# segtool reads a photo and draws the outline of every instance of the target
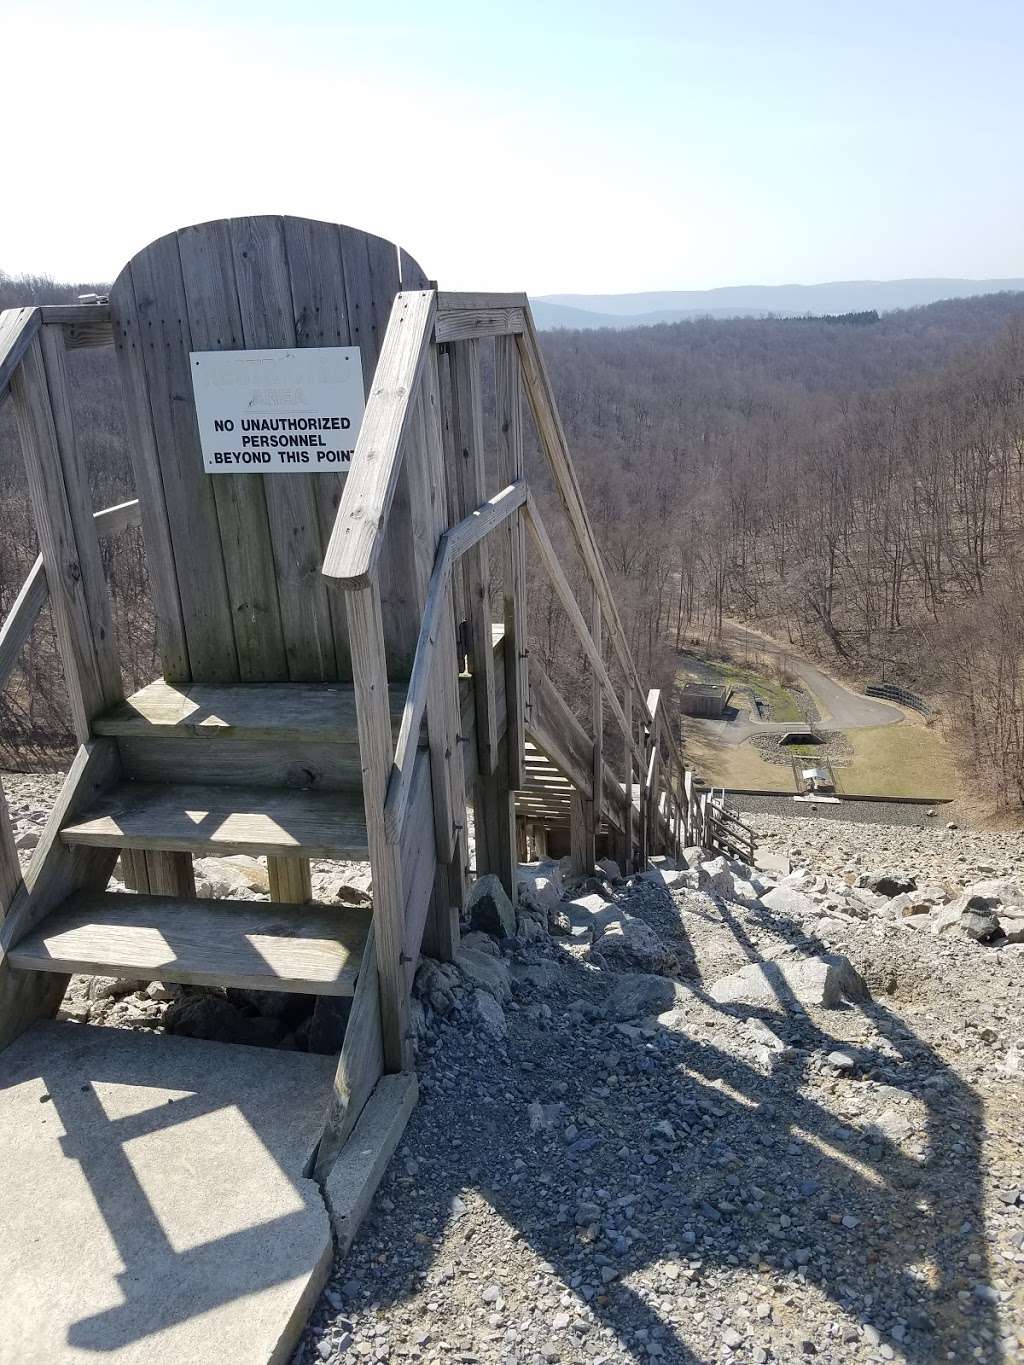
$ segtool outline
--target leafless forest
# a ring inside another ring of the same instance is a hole
[[[1024,376],[1024,295],[995,295],[885,315],[830,319],[701,321],[629,331],[547,332],[542,339],[566,430],[642,673],[671,681],[675,648],[691,635],[713,633],[725,617],[745,620],[793,641],[853,679],[897,681],[939,703],[966,774],[980,777],[1007,808],[1024,806]],[[60,760],[69,742],[59,664],[45,617],[0,703],[1,762],[22,766]],[[133,496],[112,352],[84,350],[68,357],[96,508]],[[147,681],[156,671],[140,534],[132,529],[103,544],[129,686]],[[0,615],[6,614],[36,554],[15,426],[9,404],[0,413]],[[582,669],[549,591],[538,585],[531,616],[531,645],[556,675]],[[69,299],[92,287],[0,276],[0,306]]]

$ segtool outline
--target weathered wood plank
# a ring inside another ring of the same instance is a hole
[[[324,573],[354,589],[367,586],[382,551],[383,531],[397,486],[403,443],[413,410],[411,399],[416,390],[429,345],[434,315],[434,296],[432,292],[400,293],[395,301],[356,446],[356,450],[325,559]]]
[[[119,769],[116,748],[110,740],[98,740],[79,748],[24,877],[13,883],[17,867],[16,853],[3,851],[7,841],[0,829],[0,850],[4,899],[0,901],[0,1048],[4,1047],[34,1021],[55,1014],[66,988],[68,975],[30,973],[13,968],[7,960],[8,950],[73,892],[81,888],[100,889],[106,885],[117,856],[115,850],[67,849],[58,838],[61,824],[115,780]]]
[[[478,308],[447,312],[438,316],[435,333],[438,343],[479,338],[511,336],[525,331],[525,316],[523,308]]]
[[[204,899],[187,901],[161,893],[130,896],[84,891],[73,896],[11,950],[8,958],[15,968],[40,972],[77,972],[192,984],[342,996],[352,994],[370,921],[365,912],[346,907],[306,907],[301,915],[285,903]]]
[[[288,677],[301,682],[328,680],[337,676],[331,615],[321,571],[322,551],[315,485],[318,474],[276,474],[266,504]],[[296,346],[294,307],[283,220],[275,216],[232,219],[230,233],[243,343],[247,349],[282,349]]]
[[[468,549],[461,560],[467,612],[467,653],[474,684],[478,765],[482,775],[489,777],[496,770],[498,741],[495,711],[489,556],[486,544],[481,540]],[[455,344],[450,349],[451,396],[454,440],[456,454],[453,487],[455,504],[463,521],[487,499],[484,457],[483,422],[479,342],[472,340]]]
[[[342,253],[342,239],[337,225],[288,216],[284,218],[285,243],[289,266],[296,345],[303,347],[360,345],[351,332]],[[336,519],[347,473],[319,473],[313,482],[317,508],[321,549],[318,572]],[[351,666],[348,645],[348,629],[343,590],[336,582],[321,575],[321,585],[329,606],[338,679],[351,678]],[[369,346],[360,348],[364,387],[372,380],[377,351]]]
[[[528,306],[528,295],[519,292],[497,293],[462,291],[448,291],[440,290],[437,295],[437,307],[439,316],[467,311],[486,311],[525,310]]]
[[[402,959],[405,900],[402,873],[403,863],[400,847],[388,841],[384,815],[384,801],[392,763],[392,736],[387,698],[387,669],[379,592],[375,586],[348,594],[347,602],[360,747],[364,766],[364,789],[365,830],[374,880],[374,916],[378,974],[380,981],[380,1015],[385,1065],[389,1071],[407,1070],[412,1056],[408,1014],[409,1001]]]
[[[510,520],[506,533],[510,581],[506,586],[504,607],[507,729],[510,785],[514,790],[522,785],[526,711],[528,690],[527,656],[525,527],[522,515],[518,510]],[[495,343],[495,389],[498,469],[501,483],[512,484],[523,479],[523,431],[518,352],[513,337],[498,337]]]
[[[283,681],[289,678],[263,475],[234,473],[230,477],[204,476],[190,470],[189,487],[205,478],[212,482],[238,665],[238,677],[244,681]],[[243,349],[244,335],[236,282],[230,224],[223,220],[182,229],[177,235],[192,349],[198,351]],[[193,675],[208,680],[211,674],[199,674],[193,663]],[[195,425],[191,405],[187,404],[190,421]]]
[[[5,309],[0,315],[0,405],[6,397],[12,378],[25,354],[39,330],[41,322],[40,308],[35,307]]]
[[[21,650],[29,639],[39,614],[48,597],[47,581],[42,556],[38,556],[0,629],[0,688],[4,687],[17,662]]]
[[[131,782],[117,787],[64,827],[61,836],[66,844],[111,848],[138,848],[198,853],[235,853],[291,855],[362,860],[367,856],[366,825],[357,793],[315,792],[258,787],[168,786]]]
[[[26,471],[75,731],[82,743],[89,737],[91,718],[123,696],[110,607],[84,470],[81,465],[74,430],[63,365],[62,338],[51,329],[33,339],[12,382],[16,415],[25,459]]]
[[[351,683],[307,684],[173,684],[159,678],[95,720],[94,732],[121,737],[151,737],[172,732],[208,739],[212,733],[222,739],[347,743],[357,752],[355,692]],[[403,715],[405,688],[389,688],[389,706],[395,726]]]
[[[314,1164],[314,1175],[322,1183],[330,1171],[384,1070],[384,1056],[380,1004],[380,979],[377,965],[376,938],[377,919],[375,914],[370,924],[330,1100],[323,1133],[319,1142]]]
[[[131,455],[138,491],[163,674],[170,679],[186,680],[195,675],[210,681],[238,679],[238,665],[211,477],[202,473],[202,463],[191,395],[190,351],[192,343],[188,322],[177,236],[173,233],[150,245],[121,272],[111,291],[116,353],[122,382]]]
[[[334,1231],[337,1255],[342,1257],[348,1252],[371,1205],[372,1199],[404,1131],[418,1094],[417,1080],[414,1073],[399,1073],[381,1078],[364,1108],[349,1140],[324,1185],[324,1195]]]

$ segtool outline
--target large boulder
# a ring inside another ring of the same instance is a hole
[[[1019,907],[1024,913],[1024,883],[1009,877],[984,880],[968,886],[963,894],[970,896],[976,895],[997,900],[1004,907]]]
[[[704,863],[701,866],[708,879],[704,888],[709,894],[717,895],[725,899],[732,899],[734,894],[734,875],[728,860],[720,856],[712,860]]]
[[[831,1008],[839,1006],[844,1000],[863,1001],[870,998],[866,985],[847,958],[840,954],[802,959],[785,958],[751,964],[715,982],[708,993],[720,1004],[772,1005],[787,1008],[793,1003]]]
[[[914,891],[917,886],[916,878],[907,872],[893,869],[875,869],[862,874],[857,879],[858,887],[864,888],[887,900],[903,893]]]
[[[570,933],[573,937],[593,938],[600,935],[611,923],[621,920],[624,911],[594,892],[562,903],[560,907],[561,914],[568,922]]]
[[[820,907],[801,891],[792,886],[781,884],[761,896],[762,903],[778,915],[804,917],[814,916],[820,913]]]
[[[604,858],[597,861],[596,867],[601,874],[609,881],[613,883],[622,881],[622,872],[617,862],[609,858]]]
[[[645,922],[619,910],[615,917],[595,936],[592,951],[596,952],[609,965],[618,970],[659,974],[673,972],[677,966],[675,955]]]
[[[467,900],[467,913],[471,929],[483,932],[498,938],[515,936],[517,929],[516,916],[514,908],[498,877],[493,874],[485,874],[475,882]]]
[[[499,1004],[505,1004],[511,997],[511,989],[508,968],[501,959],[493,957],[474,948],[462,946],[456,954],[455,962],[471,987],[482,989],[492,995]]]
[[[531,903],[548,911],[557,910],[562,896],[563,889],[561,875],[557,864],[547,863],[521,864],[517,867],[516,874],[517,887],[520,898],[527,897]]]
[[[960,935],[979,942],[988,941],[1000,933],[1000,921],[997,913],[1001,904],[997,898],[965,892],[938,913],[932,927],[936,935]]]

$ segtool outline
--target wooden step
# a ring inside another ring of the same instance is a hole
[[[253,855],[292,855],[362,861],[369,857],[361,792],[319,792],[261,787],[126,782],[119,785],[61,830],[61,839],[71,845],[212,853],[247,853]]]
[[[354,692],[352,684],[173,684],[160,679],[137,692],[93,722],[93,733],[117,737],[211,737],[247,740],[332,743],[357,740]],[[396,733],[405,699],[405,688],[391,687],[389,696]]]
[[[16,967],[34,971],[95,974],[196,985],[216,985],[330,995],[351,995],[370,923],[369,914],[348,907],[300,906],[255,901],[183,900],[153,896],[82,892],[72,896],[9,952],[9,961]]]

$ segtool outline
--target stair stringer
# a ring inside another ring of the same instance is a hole
[[[0,1050],[10,1043],[33,1022],[56,1015],[70,978],[64,974],[39,973],[16,969],[7,960],[8,951],[72,893],[78,890],[102,890],[107,884],[118,857],[118,850],[66,846],[59,835],[64,822],[82,811],[121,778],[121,768],[116,742],[108,739],[92,739],[79,748],[47,822],[33,859],[5,914],[0,917]]]

